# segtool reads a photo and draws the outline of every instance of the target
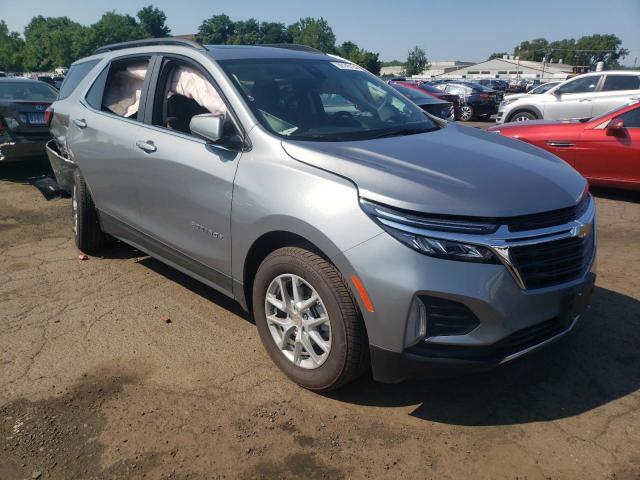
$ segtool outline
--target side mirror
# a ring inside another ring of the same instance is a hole
[[[561,97],[562,93],[562,92],[560,88],[557,88],[557,89],[553,91],[553,95],[557,97]]]
[[[202,114],[193,116],[190,122],[189,127],[192,133],[212,142],[216,142],[223,138],[223,130],[225,118],[224,115],[217,115],[209,113],[210,114]]]
[[[618,117],[619,118],[613,118],[608,124],[606,128],[606,132],[608,136],[621,137],[626,136],[626,132],[623,119]]]

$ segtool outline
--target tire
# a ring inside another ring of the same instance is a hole
[[[473,119],[475,112],[472,106],[468,104],[461,104],[459,110],[459,120],[464,121],[470,121]]]
[[[75,243],[78,249],[86,253],[90,253],[98,251],[105,247],[109,243],[109,238],[101,229],[98,219],[98,214],[89,191],[83,177],[77,168],[74,173],[74,183],[72,189],[72,219]]]
[[[252,297],[255,322],[263,345],[276,365],[294,382],[307,389],[320,392],[335,390],[353,381],[365,371],[369,364],[369,348],[365,328],[354,298],[339,271],[332,265],[314,252],[298,247],[284,247],[273,252],[265,258],[258,269],[254,280]],[[302,301],[289,303],[288,312],[282,306],[282,300],[286,300],[282,293],[282,286],[287,292],[287,296],[294,299],[293,284],[294,278],[300,290],[299,299],[310,299],[315,294],[320,298],[308,309],[293,311],[293,305],[302,305]],[[325,317],[329,318],[313,332],[309,322],[319,321]],[[276,303],[280,302],[281,310],[267,300],[267,295]],[[314,352],[313,356],[307,352],[310,345]],[[322,342],[326,347],[320,348]],[[319,338],[320,342],[313,340]]]
[[[520,122],[524,121],[537,120],[538,116],[534,113],[530,111],[526,110],[522,110],[514,113],[509,117],[509,122]]]

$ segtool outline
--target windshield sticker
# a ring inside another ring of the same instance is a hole
[[[345,70],[353,70],[362,71],[365,70],[361,67],[355,64],[346,62],[331,62],[331,64],[340,69]]]

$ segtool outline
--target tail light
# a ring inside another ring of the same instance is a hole
[[[480,98],[485,99],[491,99],[495,98],[495,94],[489,93],[481,93],[479,94]]]
[[[50,127],[54,112],[54,110],[52,107],[48,107],[45,111],[44,116],[45,122],[48,128],[49,127]]]
[[[4,121],[3,117],[0,116],[0,134],[3,134],[6,128],[6,125]]]

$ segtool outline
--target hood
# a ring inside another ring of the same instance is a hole
[[[445,128],[434,132],[364,141],[332,142],[282,141],[282,147],[293,158],[349,179],[356,184],[362,197],[398,208],[425,213],[488,217],[507,217],[554,210],[575,205],[586,186],[586,180],[559,158],[530,144],[473,128],[450,124]]]

